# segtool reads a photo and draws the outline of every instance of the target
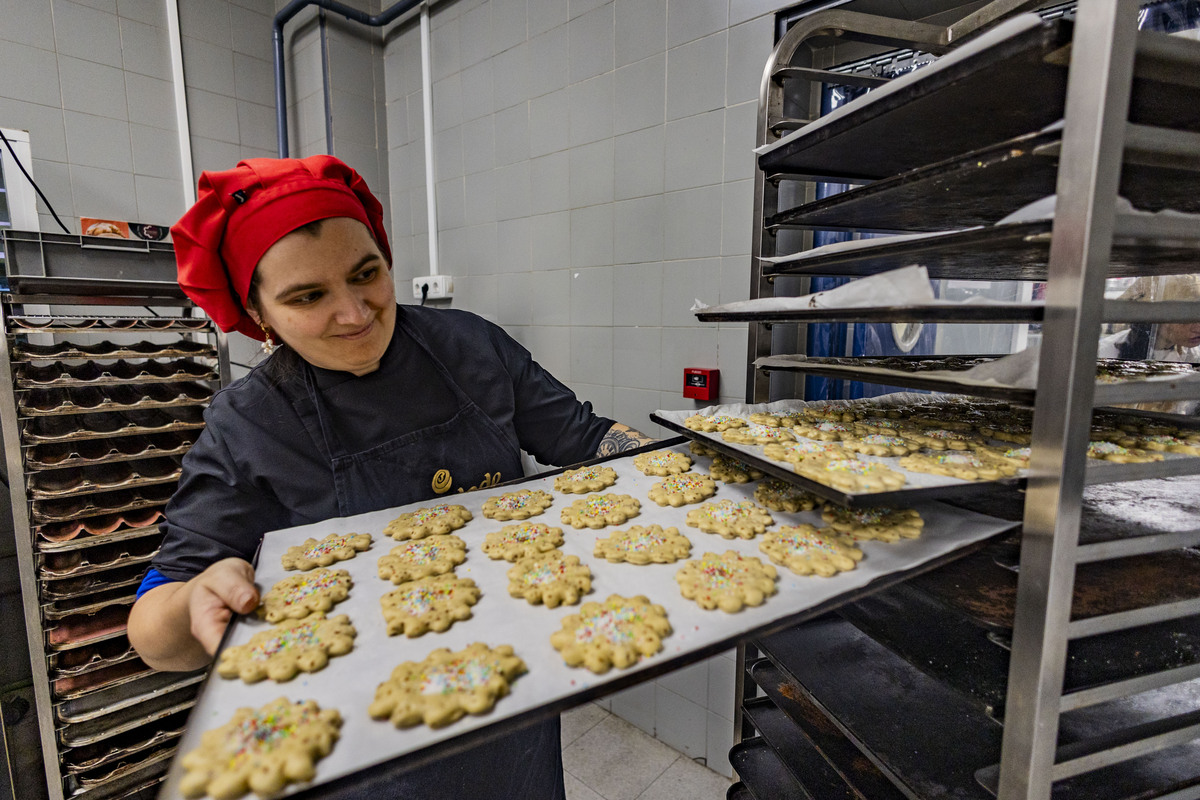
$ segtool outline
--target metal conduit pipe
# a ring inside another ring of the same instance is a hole
[[[306,7],[313,6],[338,14],[349,20],[373,27],[381,27],[389,24],[421,4],[422,0],[401,0],[377,15],[371,15],[332,0],[293,0],[274,16],[273,26],[274,68],[278,157],[287,158],[289,153],[287,122],[283,29],[286,24]]]

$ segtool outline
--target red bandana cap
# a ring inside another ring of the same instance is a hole
[[[202,172],[198,185],[198,200],[171,229],[178,266],[178,281],[182,289],[226,332],[235,330],[261,341],[266,337],[244,308],[255,267],[269,247],[288,233],[317,220],[338,217],[354,218],[367,226],[390,265],[391,253],[384,227],[382,206],[357,172],[333,156],[319,155],[301,159],[246,159],[228,171]]]

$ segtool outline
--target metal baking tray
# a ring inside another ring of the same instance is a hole
[[[141,438],[119,437],[112,443],[98,439],[85,440],[84,446],[76,447],[74,441],[49,443],[31,446],[24,450],[25,470],[29,472],[42,470],[80,467],[163,456],[183,455],[190,449],[199,434],[194,432],[176,431],[163,434],[155,433],[143,434]],[[48,460],[53,454],[56,460]],[[198,427],[190,430],[198,431]]]
[[[765,221],[768,229],[801,228],[837,231],[888,232],[934,231],[978,225],[992,225],[1011,212],[1055,192],[1061,130],[1023,135],[933,164],[896,175],[775,214]],[[1194,174],[1167,167],[1126,162],[1121,173],[1119,193],[1139,209],[1156,211],[1167,208],[1188,212],[1200,212],[1200,199],[1194,189]],[[929,197],[938,197],[938,203],[928,203]]]
[[[47,661],[51,671],[50,677],[52,681],[58,678],[70,677],[80,675],[137,658],[137,654],[127,639],[119,640],[114,639],[69,651],[47,653]]]
[[[43,630],[48,650],[59,651],[77,648],[126,635],[128,615],[128,609],[124,607],[115,607],[102,610],[94,614],[61,619],[54,626],[44,626]]]
[[[105,669],[63,678],[51,686],[56,705],[79,698],[90,696],[109,689],[145,679],[156,673],[151,668],[139,660],[133,660],[110,666]]]
[[[92,592],[67,600],[40,604],[41,612],[44,620],[56,620],[80,614],[89,614],[110,607],[132,606],[136,599],[136,589],[141,580],[125,581],[105,591]]]
[[[93,571],[75,576],[49,578],[44,573],[39,575],[42,600],[58,601],[82,598],[97,592],[139,584],[145,572],[145,567],[139,562],[123,562],[118,565],[112,565],[105,571]]]
[[[148,507],[134,513],[122,512],[58,523],[43,524],[36,528],[38,551],[45,553],[63,553],[116,542],[162,534],[158,522],[162,519],[162,508]]]
[[[153,558],[159,550],[160,541],[143,536],[123,538],[117,541],[109,541],[114,535],[108,535],[103,542],[97,542],[95,547],[65,551],[50,552],[43,550],[37,556],[39,578],[44,581],[82,576],[117,569],[127,565],[143,563]]]
[[[37,525],[74,520],[81,517],[107,515],[161,505],[168,501],[174,490],[174,484],[152,484],[136,490],[122,489],[81,498],[68,498],[64,500],[35,500],[32,504],[32,520]]]
[[[123,345],[107,341],[89,345],[80,345],[70,342],[60,342],[53,345],[37,345],[17,341],[12,346],[12,362],[17,363],[52,361],[63,359],[84,359],[94,361],[103,361],[115,359],[140,359],[173,357],[202,358],[217,358],[216,348],[211,345],[184,341],[166,344],[146,341]]]
[[[872,358],[827,358],[807,357],[805,360],[757,367],[765,371],[795,372],[870,383],[899,388],[920,389],[953,394],[976,396],[1030,406],[1035,403],[1036,390],[993,382],[973,381],[944,374],[950,369],[934,372],[918,372],[874,366]],[[1134,402],[1186,400],[1200,398],[1200,383],[1192,373],[1177,380],[1161,378],[1115,382],[1096,382],[1094,391],[1093,405],[1105,406]]]
[[[773,752],[795,783],[804,788],[804,797],[837,798],[854,798],[854,794],[845,781],[792,721],[767,696],[746,700],[742,705],[744,719],[753,725],[764,742]],[[740,758],[739,776],[754,783],[760,776],[757,771],[761,764],[755,762],[747,763]],[[773,786],[772,798],[780,787]],[[784,786],[791,786],[791,782],[784,780]],[[767,774],[774,773],[772,768]]]
[[[83,722],[132,707],[177,690],[198,684],[205,678],[204,671],[185,673],[152,671],[146,675],[120,685],[113,684],[55,705],[55,717],[61,723],[76,723]]]
[[[82,441],[198,429],[203,427],[203,406],[191,404],[168,410],[153,409],[124,412],[105,412],[111,416],[108,421],[119,422],[125,420],[121,427],[102,430],[88,430],[89,414],[31,418],[24,421],[21,428],[22,446],[65,442],[72,443]],[[136,417],[149,417],[139,421]],[[92,426],[96,427],[96,421],[92,420]]]
[[[704,322],[757,322],[774,323],[858,322],[867,323],[914,322],[931,322],[972,324],[989,323],[1028,323],[1039,322],[1044,318],[1045,305],[1039,303],[975,304],[946,303],[933,305],[923,305],[801,309],[781,311],[737,312],[696,312],[697,320]]]
[[[755,800],[811,800],[811,796],[768,743],[758,736],[736,743],[730,750],[729,757],[731,764]]]
[[[190,301],[177,282],[148,280],[92,278],[56,277],[51,276],[10,274],[8,278],[9,293],[15,302],[28,303],[64,303],[66,297],[107,298],[118,302],[113,304],[144,305],[157,305],[153,300],[173,300],[176,304],[191,305]]]
[[[177,463],[174,469],[165,474],[154,476],[144,476],[135,472],[114,474],[111,479],[113,483],[102,483],[85,478],[76,486],[55,491],[37,488],[30,489],[28,494],[31,499],[49,499],[75,497],[82,495],[115,491],[119,489],[133,489],[165,483],[177,483],[181,473],[181,468]]]
[[[906,798],[870,760],[864,757],[854,744],[848,740],[814,702],[793,682],[789,680],[767,658],[761,658],[746,667],[753,680],[775,704],[807,737],[830,765],[834,767],[856,793],[851,798],[868,798],[872,800],[906,800]]]
[[[22,391],[18,397],[18,411],[21,417],[49,416],[158,408],[168,408],[186,405],[205,405],[211,398],[213,391],[210,387],[194,382],[184,382],[177,384],[143,384],[151,391],[161,388],[168,391],[157,393],[166,398],[172,387],[179,386],[176,397],[165,399],[155,399],[149,394],[143,393],[132,402],[121,402],[105,395],[100,402],[91,406],[79,405],[66,388],[57,390],[62,394],[61,401],[57,406],[50,408],[40,408],[32,405],[38,392],[57,391],[53,389],[31,389]],[[135,387],[124,387],[131,394],[136,394]]]
[[[135,365],[142,368],[151,363],[156,366],[135,371],[130,367],[128,376],[112,372],[111,368],[118,366],[120,362],[108,365],[98,372],[87,371],[87,377],[76,377],[83,374],[82,369],[77,369],[74,376],[67,365],[57,363],[50,365],[53,369],[36,370],[30,373],[34,365],[29,364],[17,365],[15,385],[19,388],[79,387],[179,382],[201,380],[220,380],[216,368],[186,359],[163,362],[150,360]],[[84,366],[99,366],[88,362]],[[158,370],[164,374],[155,374],[152,370]],[[44,371],[45,378],[40,377]]]
[[[122,710],[98,719],[76,724],[68,724],[58,730],[58,738],[61,744],[68,747],[76,747],[93,744],[154,722],[195,705],[195,686],[190,685],[154,698],[135,707]]]
[[[63,765],[69,773],[74,773],[94,769],[121,758],[161,746],[181,736],[186,724],[186,715],[182,714],[175,718],[167,717],[155,724],[120,735],[94,745],[64,750],[61,755]]]
[[[214,331],[211,320],[206,318],[169,316],[138,316],[102,317],[23,315],[14,315],[7,318],[13,324],[8,335],[12,337],[28,332],[97,332],[101,330],[118,331],[141,331],[150,330],[159,331],[180,330],[185,332]]]
[[[356,586],[334,612],[349,614],[359,632],[353,651],[303,679],[304,695],[339,709],[346,721],[337,748],[319,767],[320,790],[352,786],[367,768],[373,781],[484,741],[499,732],[549,716],[720,652],[755,632],[778,629],[899,580],[1011,530],[1015,524],[936,504],[921,507],[927,523],[922,538],[892,545],[866,543],[867,556],[856,569],[829,579],[804,578],[781,569],[778,593],[761,606],[730,614],[703,610],[681,596],[674,579],[680,563],[634,567],[594,558],[593,547],[599,532],[564,528],[564,551],[585,561],[593,573],[593,598],[602,599],[612,593],[647,596],[666,607],[674,632],[664,640],[662,652],[628,669],[597,676],[585,670],[567,668],[548,638],[577,607],[543,608],[508,597],[507,565],[489,560],[477,550],[484,534],[504,526],[481,517],[482,502],[497,493],[494,489],[454,495],[444,501],[462,503],[476,519],[455,533],[469,543],[468,559],[456,573],[475,580],[483,595],[470,620],[456,624],[447,631],[410,640],[385,635],[377,599],[393,587],[377,577],[376,562],[392,545],[380,532],[399,512],[430,505],[426,502],[266,534],[258,559],[257,581],[266,588],[286,575],[279,559],[288,546],[337,531],[370,531],[377,537],[372,549],[338,565],[352,573]],[[401,660],[420,659],[437,647],[460,648],[485,635],[491,644],[510,643],[531,668],[487,716],[464,718],[448,728],[398,730],[385,722],[372,722],[364,714],[376,687]],[[688,508],[659,507],[646,497],[650,487],[662,479],[638,473],[629,452],[607,462],[617,471],[618,481],[609,491],[641,499],[641,513],[626,524],[675,526],[693,542],[693,559],[710,550],[760,556],[757,541],[730,540],[689,529],[684,520]],[[209,681],[180,748],[190,751],[203,731],[224,723],[234,708],[261,704],[276,695],[280,687],[214,678]],[[245,643],[252,634],[269,626],[257,619],[238,618],[223,646]],[[714,497],[738,500],[752,497],[754,485],[721,484]],[[554,492],[554,505],[539,519],[558,527],[560,510],[578,498]],[[771,513],[779,524],[820,523],[818,513]],[[553,475],[524,480],[519,487],[552,491]],[[174,771],[164,797],[174,797],[180,771]],[[654,446],[684,450],[679,440]]]
[[[119,800],[144,797],[144,792],[161,782],[175,751],[173,746],[148,754],[144,760],[122,766],[96,776],[68,775],[65,782],[71,800]]]

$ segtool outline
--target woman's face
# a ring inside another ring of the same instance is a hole
[[[1176,346],[1184,348],[1192,348],[1200,346],[1200,321],[1191,323],[1180,323],[1164,324],[1159,326],[1158,340],[1161,346]]]
[[[286,235],[269,248],[256,267],[258,286],[256,307],[249,312],[313,366],[363,375],[376,370],[393,334],[395,322],[395,294],[389,267],[367,227],[352,218],[332,218],[321,221],[315,235],[302,229]]]

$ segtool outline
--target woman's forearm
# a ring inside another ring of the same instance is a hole
[[[595,455],[602,457],[633,450],[654,443],[656,440],[638,431],[620,423],[615,423],[602,439]]]
[[[192,586],[191,581],[168,583],[151,589],[136,602],[131,611],[128,624],[128,637],[143,661],[154,669],[170,671],[186,671],[200,668],[211,661],[211,657],[191,632],[189,597]]]

